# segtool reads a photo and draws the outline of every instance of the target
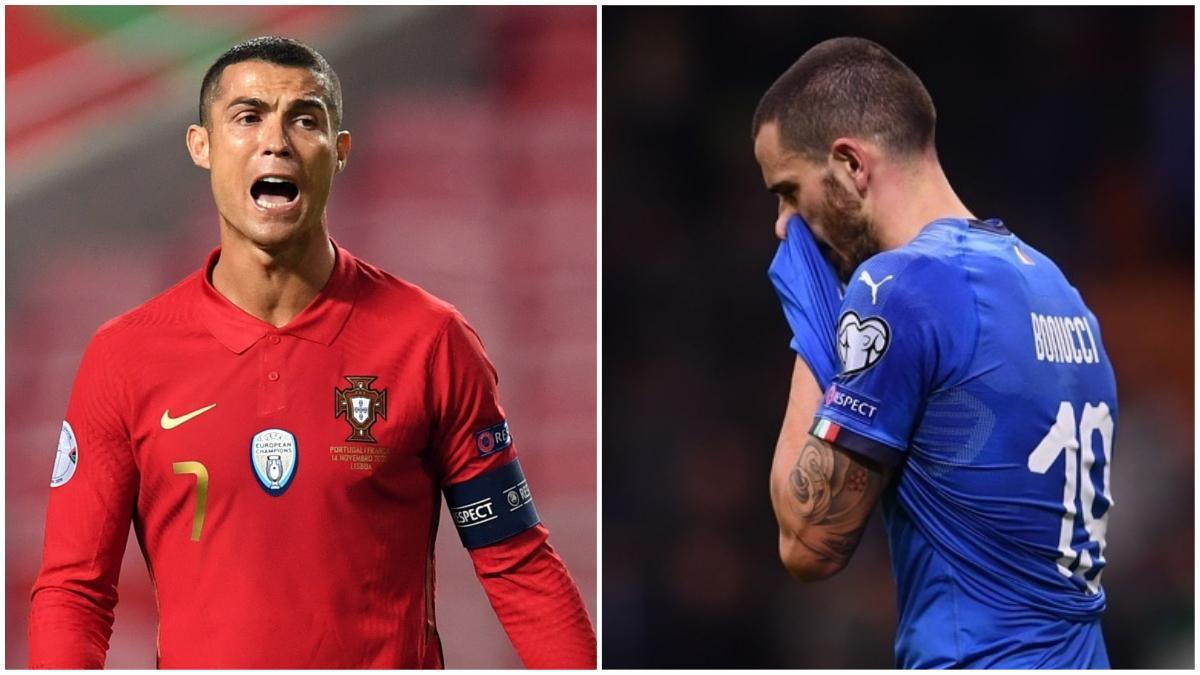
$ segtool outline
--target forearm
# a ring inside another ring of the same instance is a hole
[[[820,403],[821,392],[805,362],[797,358],[787,410],[775,452],[770,481],[772,503],[779,528],[780,559],[793,575],[804,580],[825,579],[843,568],[856,548],[874,504],[888,477],[885,469],[865,459],[839,449],[807,433]]]
[[[596,665],[596,637],[580,592],[562,561],[547,541],[548,534],[543,526],[539,525],[496,545],[473,550],[471,554],[480,580],[498,617],[523,663],[527,668],[593,669]]]
[[[844,567],[859,543],[875,500],[883,486],[883,474],[867,469],[846,453],[838,452],[827,442],[810,436],[800,451],[783,485],[773,488],[777,518],[780,525],[780,554],[788,569],[799,578],[810,580],[827,578]]]
[[[130,510],[122,508],[109,509],[102,505],[107,496],[99,490],[89,489],[90,465],[82,468],[70,484],[53,490],[48,511],[41,567],[32,589],[29,623],[30,668],[103,668],[112,631],[121,563],[129,532]],[[118,504],[132,504],[133,475],[118,471],[120,479],[106,484],[114,485],[112,501]]]
[[[89,444],[94,462],[81,467],[69,484],[52,489],[47,516],[42,561],[32,589],[28,631],[31,668],[103,668],[112,631],[121,563],[129,533],[136,475],[130,471],[117,471],[103,475],[96,473],[102,460],[98,443]]]
[[[795,362],[787,407],[773,458],[770,477],[770,492],[773,508],[779,529],[781,555],[786,562],[790,556],[784,554],[785,550],[793,546],[810,528],[812,521],[802,516],[804,511],[797,509],[794,476],[803,452],[810,437],[807,429],[819,404],[821,392],[807,364],[798,357]]]
[[[99,604],[88,596],[62,587],[39,587],[34,590],[28,628],[29,648],[29,667],[35,669],[84,669],[103,668],[112,631],[113,613],[108,603]]]

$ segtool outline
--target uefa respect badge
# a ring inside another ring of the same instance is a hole
[[[480,456],[486,456],[502,450],[510,446],[512,442],[511,434],[506,419],[497,424],[476,432],[475,437],[476,447]]]

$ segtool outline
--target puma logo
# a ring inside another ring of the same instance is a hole
[[[872,296],[872,305],[876,304],[877,298],[877,291],[885,282],[894,278],[892,274],[885,277],[876,284],[867,270],[862,270],[858,279],[870,287]]]

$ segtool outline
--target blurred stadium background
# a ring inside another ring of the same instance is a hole
[[[896,609],[886,544],[878,514],[848,568],[829,581],[805,586],[791,579],[776,558],[776,532],[767,489],[770,460],[784,411],[792,365],[788,330],[765,272],[775,250],[775,200],[764,190],[750,140],[750,118],[762,92],[810,46],[829,37],[854,34],[879,41],[912,67],[929,89],[939,112],[938,149],[949,178],[966,204],[982,217],[996,217],[1058,262],[1098,316],[1118,378],[1120,415],[1114,475],[1116,507],[1109,524],[1108,608],[1103,623],[1113,667],[1194,667],[1194,83],[1193,8],[897,8],[645,8],[603,7],[603,543],[604,667],[891,667]]]
[[[215,57],[240,38],[269,33],[297,37],[327,56],[341,78],[354,148],[347,170],[336,181],[328,214],[332,235],[351,252],[456,304],[481,335],[501,375],[502,398],[551,539],[576,577],[593,617],[596,609],[595,399],[595,15],[595,7],[543,8],[157,7],[6,7],[6,283],[6,664],[26,666],[29,594],[40,560],[45,509],[54,447],[71,383],[85,343],[99,324],[155,295],[197,268],[219,239],[207,174],[192,165],[184,147],[184,129],[195,120],[200,77]],[[519,666],[447,517],[443,514],[438,549],[438,619],[449,667]],[[156,619],[153,591],[131,531],[108,667],[154,667]]]

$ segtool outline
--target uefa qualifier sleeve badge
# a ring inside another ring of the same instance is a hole
[[[78,446],[74,432],[70,424],[64,419],[60,433],[50,487],[60,487],[70,480],[74,474],[78,461]]]

